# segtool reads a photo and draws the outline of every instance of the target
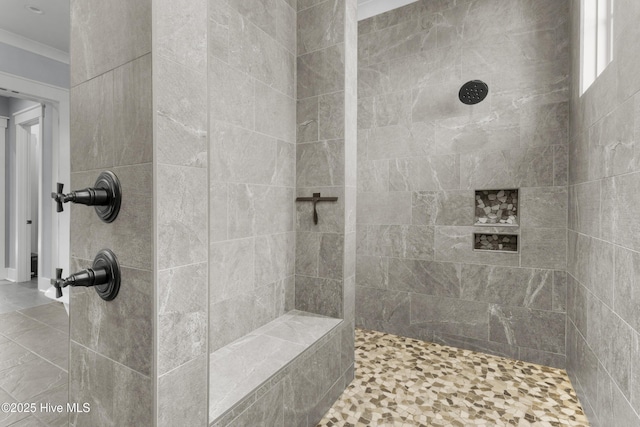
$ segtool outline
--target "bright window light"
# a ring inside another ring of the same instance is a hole
[[[614,0],[581,0],[581,95],[585,92],[613,59],[613,10]]]

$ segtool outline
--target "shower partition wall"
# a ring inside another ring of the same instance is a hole
[[[104,224],[86,209],[70,208],[73,220],[83,231],[72,236],[73,270],[87,266],[99,249],[110,248],[117,254],[123,267],[120,293],[114,301],[105,302],[89,291],[72,289],[71,303],[70,401],[91,403],[92,412],[71,416],[73,426],[113,425],[251,425],[254,418],[267,419],[275,425],[314,425],[353,376],[355,240],[356,0],[293,3],[286,1],[228,2],[145,0],[139,2],[72,0],[72,187],[90,186],[101,169],[109,168],[119,175],[124,189],[120,216],[111,224]],[[297,274],[296,245],[299,233],[313,234],[318,243],[317,252],[304,254],[318,269],[314,274]],[[340,200],[320,208],[320,224],[313,225],[311,213],[293,203],[296,196],[317,190]],[[300,104],[316,102],[316,136],[298,145]]]

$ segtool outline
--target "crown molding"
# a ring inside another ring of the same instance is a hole
[[[22,36],[2,29],[0,29],[0,42],[13,46],[18,48],[62,63],[70,64],[69,53],[57,49],[47,45],[40,43]]]
[[[413,3],[418,0],[366,0],[362,3],[358,4],[358,20],[360,21],[371,17],[411,3]]]

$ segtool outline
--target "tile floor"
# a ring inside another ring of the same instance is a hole
[[[0,403],[35,403],[38,409],[41,403],[66,404],[68,393],[67,381],[69,320],[63,305],[43,297],[46,301],[43,305],[38,297],[28,297],[23,295],[12,295],[23,304],[33,303],[35,306],[0,314]],[[38,411],[34,414],[24,413],[5,413],[0,410],[0,427],[8,426],[15,427],[55,427],[67,425],[67,416]],[[23,293],[21,288],[15,288],[17,294]],[[1,302],[4,295],[0,295]]]
[[[16,283],[0,280],[0,314],[14,312],[22,309],[29,308],[50,303],[51,299],[46,298],[42,293],[38,291],[37,278],[27,282]]]
[[[371,331],[356,330],[356,368],[355,379],[321,421],[318,427],[347,426],[447,426],[463,427],[472,426],[585,426],[589,425],[565,371],[493,356]]]

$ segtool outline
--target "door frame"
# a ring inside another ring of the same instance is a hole
[[[5,211],[6,189],[5,179],[6,161],[5,157],[6,147],[6,134],[8,127],[9,117],[0,116],[0,195],[1,193],[0,200],[0,280],[7,279],[7,266],[5,263],[5,232],[6,224]]]
[[[39,123],[39,137],[40,142],[36,151],[36,166],[38,174],[38,191],[37,198],[39,207],[38,212],[38,223],[42,224],[42,195],[43,191],[42,180],[42,152],[43,146],[42,142],[43,114],[44,109],[42,103],[13,114],[16,140],[16,173],[14,190],[15,200],[16,238],[15,242],[16,278],[18,282],[31,281],[31,240],[27,220],[32,220],[29,215],[31,200],[31,185],[30,148],[31,136],[30,127]],[[38,228],[38,252],[42,254],[42,227]],[[38,268],[41,267],[42,256],[38,256]]]
[[[65,188],[69,188],[70,180],[70,122],[69,89],[55,86],[0,71],[0,87],[8,88],[17,93],[17,96],[33,100],[37,102],[50,104],[53,108],[47,109],[46,114],[50,114],[53,123],[52,154],[52,182],[60,182],[65,184]],[[55,213],[55,205],[52,201],[51,208],[54,213],[52,220],[52,232],[51,263],[53,268],[61,268],[68,272],[70,265],[70,218],[69,209],[65,209],[63,213]],[[45,289],[50,286],[48,277],[52,272],[39,272],[39,289]],[[15,280],[16,269],[8,269],[9,280]],[[45,189],[45,193],[56,189]]]

